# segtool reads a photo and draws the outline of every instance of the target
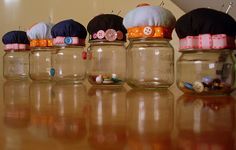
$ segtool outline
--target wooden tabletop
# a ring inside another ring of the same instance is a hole
[[[230,150],[235,148],[235,111],[235,93],[231,96],[206,96],[182,95],[181,91],[164,89],[156,90],[149,90],[131,89],[126,85],[121,88],[104,88],[92,87],[85,84],[59,83],[23,81],[4,81],[0,87],[0,103],[0,150],[105,150],[170,150],[174,149],[183,150]]]

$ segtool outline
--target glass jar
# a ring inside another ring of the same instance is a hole
[[[78,83],[78,82],[82,82],[85,78],[86,73],[85,62],[86,64],[85,58],[81,57],[83,56],[82,54],[84,50],[84,46],[62,46],[64,47],[59,47],[52,55],[52,63],[53,69],[52,67],[50,71],[51,75],[55,81],[70,81]]]
[[[234,75],[234,58],[231,50],[206,50],[202,51],[196,50],[192,50],[190,51],[182,51],[182,54],[178,60],[177,65],[177,84],[180,90],[181,90],[185,93],[200,94],[229,94],[233,90],[235,73]]]
[[[3,57],[3,74],[4,78],[8,80],[11,79],[27,79],[29,76],[29,51],[27,50],[7,50],[6,49],[5,54]]]
[[[147,38],[143,38],[141,39],[130,39],[130,43],[127,49],[128,49],[127,60],[127,82],[131,87],[144,88],[166,88],[172,85],[174,81],[174,50],[170,43],[168,39],[159,39]]]
[[[90,45],[88,49],[88,62],[88,68],[87,72],[88,80],[92,85],[98,85],[103,86],[107,85],[112,86],[122,85],[124,83],[126,74],[126,51],[124,46],[124,42],[116,42],[96,41],[90,41]]]
[[[53,48],[46,47],[48,48],[42,47],[43,48],[38,47],[37,48],[33,48],[31,49],[30,58],[30,78],[33,80],[41,80],[39,81],[46,80],[51,80],[52,78],[51,73],[50,75],[50,70],[52,67],[51,55],[52,55]]]

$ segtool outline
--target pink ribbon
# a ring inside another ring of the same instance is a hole
[[[228,36],[225,34],[218,34],[214,35],[208,34],[200,34],[202,35],[194,36],[187,36],[186,38],[180,39],[180,50],[193,49],[226,49],[226,48],[230,49],[234,49],[235,47],[235,38],[233,37]]]
[[[6,44],[4,50],[25,50],[29,49],[29,45],[27,44],[21,44],[16,43],[12,44]]]
[[[65,38],[69,38],[67,37],[57,36],[59,37],[54,38],[53,40],[53,44],[56,45],[67,45],[69,44],[65,43]],[[85,45],[85,39],[81,39],[77,37],[68,37],[72,39],[72,43],[68,45]]]

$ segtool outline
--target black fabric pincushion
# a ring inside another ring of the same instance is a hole
[[[59,36],[66,37],[77,37],[81,39],[85,39],[87,35],[87,33],[86,29],[83,25],[78,22],[75,21],[71,19],[67,20],[65,20],[58,23],[54,25],[51,31],[52,37],[55,38]]]
[[[181,17],[177,20],[175,29],[177,34],[180,39],[185,37],[188,36],[196,36],[200,34],[209,34],[213,35],[218,34],[225,34],[229,36],[235,37],[236,33],[236,23],[234,19],[229,15],[223,12],[211,9],[205,8],[198,8],[187,13]]]
[[[8,44],[17,44],[15,43],[22,44],[28,44],[30,43],[27,37],[27,36],[26,32],[22,31],[10,31],[3,35],[2,40],[2,41],[5,45]]]
[[[87,29],[90,35],[91,35],[90,40],[100,40],[115,41],[115,40],[122,41],[126,41],[126,36],[125,36],[127,32],[126,28],[123,25],[123,18],[117,15],[111,14],[102,14],[93,18],[88,24]]]

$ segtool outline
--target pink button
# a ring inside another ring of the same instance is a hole
[[[121,31],[117,31],[117,38],[118,40],[122,40],[124,37],[123,33]]]
[[[103,39],[105,36],[105,32],[103,30],[99,30],[97,33],[97,34],[98,39]]]
[[[96,33],[93,34],[93,39],[97,39],[98,38]]]
[[[115,41],[117,37],[117,34],[115,30],[113,29],[108,29],[105,34],[105,38],[109,41]]]

